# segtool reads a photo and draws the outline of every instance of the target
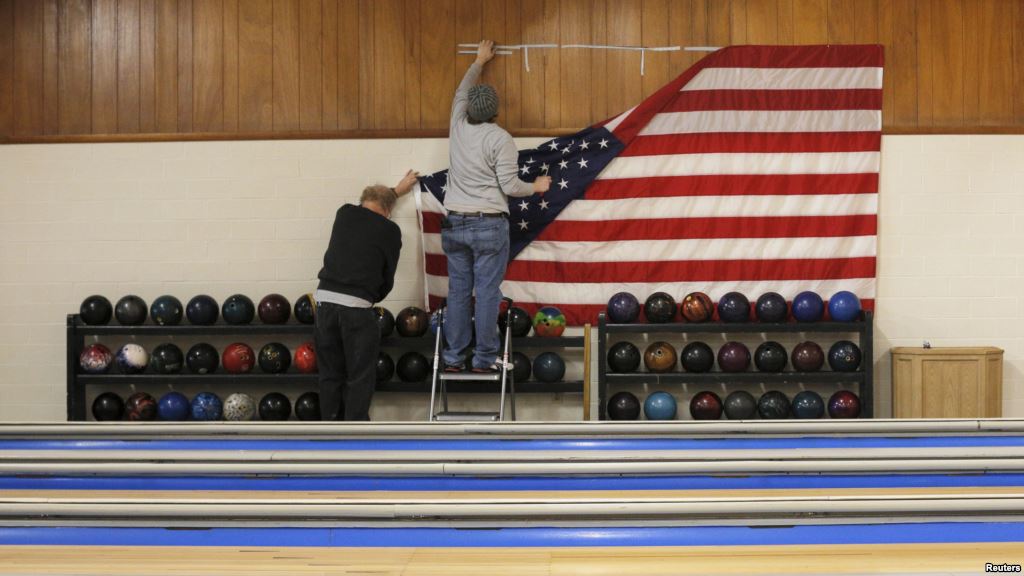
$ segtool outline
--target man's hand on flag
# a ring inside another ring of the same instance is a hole
[[[484,40],[479,43],[476,62],[482,66],[491,60],[495,56],[494,47],[495,43],[491,40]]]
[[[409,169],[406,174],[394,188],[396,195],[400,197],[409,192],[417,181],[419,173]]]
[[[534,193],[543,194],[549,190],[551,183],[551,176],[538,176],[532,185]]]

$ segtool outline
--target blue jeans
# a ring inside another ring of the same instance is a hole
[[[496,362],[500,343],[497,320],[501,298],[500,286],[506,270],[509,253],[509,235],[508,220],[503,217],[464,216],[452,214],[447,217],[452,227],[442,229],[442,245],[447,257],[449,285],[444,330],[446,345],[442,358],[446,365],[464,366],[465,355],[473,337],[472,319],[475,315],[476,345],[472,360],[473,367],[487,368]],[[471,309],[474,290],[476,295],[475,308]]]

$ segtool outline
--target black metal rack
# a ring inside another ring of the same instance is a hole
[[[301,336],[313,339],[313,325],[294,323],[274,325],[256,323],[244,325],[218,324],[207,326],[185,324],[173,326],[145,325],[129,326],[112,324],[96,326],[84,324],[75,313],[67,316],[66,333],[67,350],[66,389],[67,417],[70,422],[87,420],[86,387],[96,385],[115,384],[159,385],[166,384],[229,386],[270,384],[301,385],[311,390],[316,388],[318,375],[293,372],[282,374],[268,374],[257,372],[238,374],[217,373],[202,375],[187,373],[165,375],[149,373],[127,375],[114,373],[98,374],[84,374],[79,369],[79,358],[87,336],[113,336],[136,337],[201,335],[206,336]],[[526,337],[513,339],[513,349],[560,349],[585,348],[587,338],[580,336],[554,338]],[[532,380],[516,384],[519,393],[584,393],[584,380],[545,383]],[[422,338],[390,337],[381,342],[382,349],[411,350],[431,350],[434,337],[429,333]],[[416,382],[391,381],[376,384],[377,392],[430,392],[430,381]],[[498,391],[497,383],[451,382],[448,391],[455,393],[494,393]]]
[[[861,415],[864,419],[873,417],[873,315],[871,311],[864,311],[860,320],[851,322],[777,323],[748,322],[742,323],[709,322],[705,323],[623,324],[608,324],[605,312],[599,313],[598,334],[598,395],[600,406],[600,419],[607,420],[608,389],[610,384],[650,383],[655,384],[680,384],[684,383],[705,384],[808,383],[845,383],[857,385],[862,407]],[[611,334],[770,334],[777,333],[836,334],[857,333],[863,360],[860,369],[854,372],[783,372],[779,373],[749,372],[732,373],[720,372],[695,373],[683,372],[653,373],[648,372],[618,373],[608,372],[607,362],[608,340]]]

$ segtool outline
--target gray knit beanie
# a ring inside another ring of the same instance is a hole
[[[499,102],[497,94],[495,90],[492,86],[485,84],[477,84],[470,88],[468,94],[468,116],[473,120],[477,122],[482,122],[487,121],[497,115],[498,111]]]

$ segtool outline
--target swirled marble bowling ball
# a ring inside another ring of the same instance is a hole
[[[424,335],[428,329],[429,325],[429,316],[425,311],[417,307],[411,306],[401,310],[395,320],[395,327],[400,336],[407,337],[419,337]]]
[[[181,349],[176,345],[172,343],[163,343],[154,348],[150,356],[150,366],[153,371],[158,374],[175,374],[180,373],[184,366],[185,362],[185,358]]]
[[[644,304],[644,315],[648,323],[667,323],[671,322],[675,319],[676,311],[676,304],[674,298],[666,292],[655,292],[648,297]]]
[[[150,317],[155,324],[162,326],[171,326],[180,324],[183,316],[183,307],[180,301],[175,297],[171,295],[163,295],[154,300],[150,310]]]
[[[231,374],[242,374],[250,372],[254,366],[256,361],[256,356],[252,348],[244,343],[234,343],[227,346],[222,353],[221,362],[227,372]]]
[[[637,420],[640,414],[641,406],[639,399],[633,394],[627,391],[623,391],[615,394],[609,399],[607,407],[607,413],[610,420]]]
[[[817,343],[811,341],[807,341],[798,344],[794,347],[791,353],[791,362],[795,371],[802,372],[815,372],[819,370],[824,363],[824,353],[821,348]]]
[[[853,392],[846,390],[842,390],[833,394],[828,401],[828,412],[830,417],[834,419],[848,419],[859,418],[861,411],[861,402],[859,397]]]
[[[827,357],[828,363],[832,370],[836,372],[854,372],[859,368],[862,360],[862,353],[859,347],[851,341],[845,340],[841,340],[836,342],[831,346]]]
[[[182,421],[187,420],[190,414],[190,402],[188,398],[179,392],[171,391],[161,397],[158,403],[158,413],[160,420],[169,421]]]
[[[127,295],[118,300],[114,308],[114,315],[120,325],[140,325],[144,323],[148,313],[148,305],[143,299],[135,295]]]
[[[524,337],[528,335],[532,327],[532,319],[529,313],[522,308],[513,306],[508,312],[503,312],[498,315],[498,323],[500,330],[504,333],[506,326],[509,322],[509,317],[511,315],[512,337]]]
[[[828,302],[829,315],[833,321],[844,322],[854,321],[860,317],[861,309],[861,304],[858,297],[853,293],[849,291],[839,291],[830,298]]]
[[[680,361],[683,367],[687,372],[698,373],[708,372],[713,368],[715,360],[715,354],[711,347],[704,342],[696,341],[689,343],[685,346],[680,354]]]
[[[107,372],[113,359],[113,354],[104,344],[94,343],[85,347],[80,354],[79,359],[79,365],[82,372],[89,374],[102,374]]]
[[[114,393],[110,392],[104,392],[96,397],[93,402],[91,409],[92,414],[95,420],[100,421],[118,421],[122,419],[124,415],[124,402],[121,397]]]
[[[636,296],[628,292],[618,292],[609,299],[607,306],[607,316],[608,322],[613,323],[623,324],[635,322],[638,319],[640,311],[640,304]]]
[[[794,297],[792,305],[792,313],[795,319],[799,322],[815,322],[822,319],[825,307],[823,301],[819,295],[812,291],[802,291]]]
[[[656,391],[648,396],[644,403],[644,413],[647,420],[674,420],[677,412],[677,403],[673,395],[667,392],[661,391]]]
[[[707,294],[699,291],[697,292],[692,292],[686,295],[680,305],[680,312],[682,316],[687,322],[696,323],[708,322],[712,319],[715,311],[715,304]]]
[[[621,373],[625,373],[634,372],[639,367],[641,360],[641,355],[639,350],[633,343],[626,341],[620,341],[611,346],[607,353],[607,361],[608,367],[612,372]]]
[[[809,390],[805,390],[798,393],[794,398],[792,402],[792,410],[794,418],[803,419],[818,419],[822,417],[825,411],[825,405],[822,397],[815,392]]]
[[[221,314],[225,322],[232,325],[243,325],[250,324],[254,318],[255,314],[255,306],[250,298],[242,294],[234,294],[226,299],[221,307]]]
[[[205,294],[200,294],[190,299],[185,308],[185,315],[189,322],[194,325],[212,325],[216,323],[219,316],[220,307],[216,300],[210,296]]]
[[[723,322],[732,323],[739,323],[749,321],[750,313],[750,303],[746,296],[739,292],[732,291],[723,295],[720,299],[717,306],[719,317]]]
[[[710,391],[701,391],[692,397],[689,407],[691,418],[695,420],[719,420],[723,412],[723,407],[721,399],[718,395]]]
[[[376,383],[382,383],[390,381],[395,372],[395,364],[391,356],[383,351],[379,351],[378,358],[376,365]]]
[[[226,421],[248,421],[254,418],[256,411],[256,402],[252,397],[244,393],[233,393],[224,400],[223,407],[223,416]]]
[[[258,315],[262,323],[267,324],[284,324],[289,320],[291,313],[291,305],[287,298],[280,294],[274,293],[264,296],[261,300],[257,308]]]
[[[752,419],[757,413],[757,400],[748,392],[740,390],[729,393],[724,402],[724,411],[728,419],[733,420],[743,420]]]
[[[219,354],[215,347],[207,343],[197,343],[190,348],[186,355],[186,365],[192,373],[199,374],[210,374],[216,372],[219,365]]]
[[[718,365],[723,372],[735,373],[747,371],[750,365],[751,359],[751,355],[747,346],[742,343],[734,341],[730,341],[722,345],[719,350],[717,356]]]
[[[677,360],[676,351],[672,345],[663,341],[658,341],[649,345],[645,351],[644,356],[644,364],[649,372],[658,373],[663,373],[671,371],[675,368]]]
[[[788,304],[785,298],[781,295],[775,292],[768,292],[761,295],[757,300],[755,304],[755,314],[760,322],[771,323],[777,323],[785,321],[788,315]]]
[[[374,307],[374,311],[377,317],[381,340],[386,338],[392,334],[395,328],[395,318],[389,310],[380,306]]]
[[[294,408],[296,417],[301,421],[318,421],[322,419],[319,395],[315,392],[307,392],[297,397]]]
[[[415,351],[408,351],[401,356],[396,364],[396,371],[401,381],[406,382],[421,382],[425,380],[430,372],[431,362],[422,354]]]
[[[197,421],[218,421],[222,419],[223,411],[223,403],[219,396],[211,392],[200,392],[191,400],[190,409],[191,419]]]
[[[540,307],[533,317],[533,326],[535,335],[539,337],[558,337],[562,335],[566,327],[566,317],[558,308],[551,306]]]
[[[125,412],[128,420],[133,421],[151,421],[156,419],[158,414],[158,409],[157,402],[153,396],[143,392],[137,392],[128,397],[125,402]]]
[[[287,372],[291,364],[291,353],[285,345],[278,342],[271,342],[262,347],[258,355],[257,361],[262,371],[271,374],[278,374]]]
[[[290,400],[283,394],[276,392],[272,392],[265,395],[259,402],[258,409],[260,419],[266,421],[284,421],[290,418],[292,409]]]
[[[767,341],[760,344],[755,351],[754,356],[754,363],[758,370],[762,372],[778,373],[783,371],[788,363],[788,355],[786,350],[780,343],[773,341]]]
[[[80,306],[79,316],[82,322],[88,325],[104,325],[109,322],[113,314],[113,308],[110,301],[105,297],[101,295],[91,295],[83,300]]]
[[[318,372],[317,359],[314,342],[305,342],[296,348],[293,355],[293,362],[299,372],[305,374],[312,374]]]
[[[532,369],[533,374],[536,380],[546,383],[554,383],[562,380],[565,374],[566,368],[564,361],[557,353],[548,351],[536,356],[533,362]]]
[[[791,405],[788,397],[780,391],[769,391],[762,395],[757,404],[758,413],[762,419],[786,419],[790,417]]]
[[[295,301],[293,308],[293,314],[297,322],[304,324],[315,324],[315,316],[316,304],[312,294],[304,294]]]
[[[512,356],[512,361],[513,365],[512,372],[514,382],[519,383],[525,382],[529,380],[532,373],[532,362],[530,358],[521,352],[513,351]]]
[[[126,374],[139,374],[145,371],[149,361],[149,355],[145,348],[140,345],[133,343],[129,343],[122,346],[116,354],[116,363],[121,373]]]

